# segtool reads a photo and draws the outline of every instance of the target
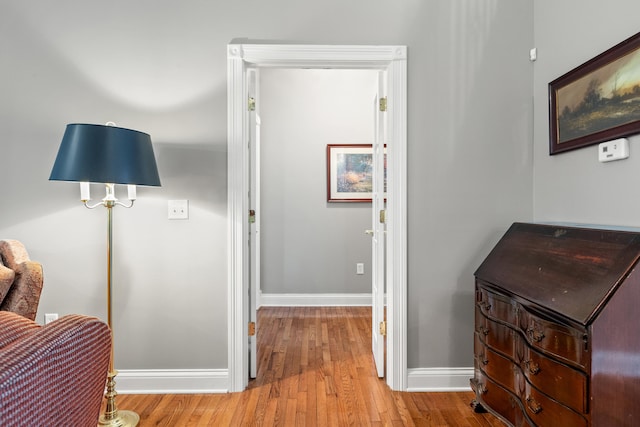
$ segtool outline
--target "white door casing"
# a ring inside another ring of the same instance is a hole
[[[406,77],[406,46],[285,45],[232,43],[228,45],[227,57],[228,147],[228,311],[228,363],[230,392],[243,391],[247,385],[249,377],[248,343],[249,303],[249,196],[250,181],[249,176],[250,154],[248,146],[249,112],[247,107],[248,97],[248,69],[263,67],[369,69],[385,71],[387,90],[387,187],[388,199],[386,212],[387,228],[386,280],[387,284],[387,383],[392,389],[401,391],[407,389],[406,344],[407,267],[406,250],[407,246],[406,119],[407,92]]]

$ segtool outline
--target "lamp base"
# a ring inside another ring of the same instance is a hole
[[[106,407],[104,413],[100,416],[98,426],[117,427],[134,427],[138,425],[140,418],[138,414],[132,411],[126,410],[118,410],[116,404],[116,399],[117,393],[115,390],[115,378],[118,373],[116,369],[111,369],[107,376],[106,391],[105,395],[106,401]]]
[[[118,410],[115,418],[107,420],[102,416],[99,421],[98,426],[121,427],[134,427],[138,425],[140,418],[138,414],[132,411],[126,410]]]

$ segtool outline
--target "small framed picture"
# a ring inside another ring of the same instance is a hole
[[[327,149],[327,202],[371,202],[373,187],[373,153],[371,144],[328,144]]]

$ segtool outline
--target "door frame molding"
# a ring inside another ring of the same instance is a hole
[[[258,67],[369,69],[387,71],[388,81],[387,124],[388,128],[387,155],[387,274],[387,358],[386,381],[392,390],[403,391],[407,389],[407,143],[407,46],[246,44],[231,42],[227,47],[227,133],[228,247],[228,363],[230,392],[243,391],[248,384],[248,278],[248,232],[249,228],[248,211],[249,168],[247,88],[247,69]]]

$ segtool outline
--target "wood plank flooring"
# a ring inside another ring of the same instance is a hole
[[[429,393],[392,392],[382,379],[377,378],[371,352],[371,313],[369,307],[262,307],[258,313],[258,374],[245,392],[222,394],[155,395],[118,395],[118,408],[136,411],[141,417],[140,426],[402,426],[503,427],[502,422],[488,414],[475,414],[468,404],[473,398],[472,392]]]

